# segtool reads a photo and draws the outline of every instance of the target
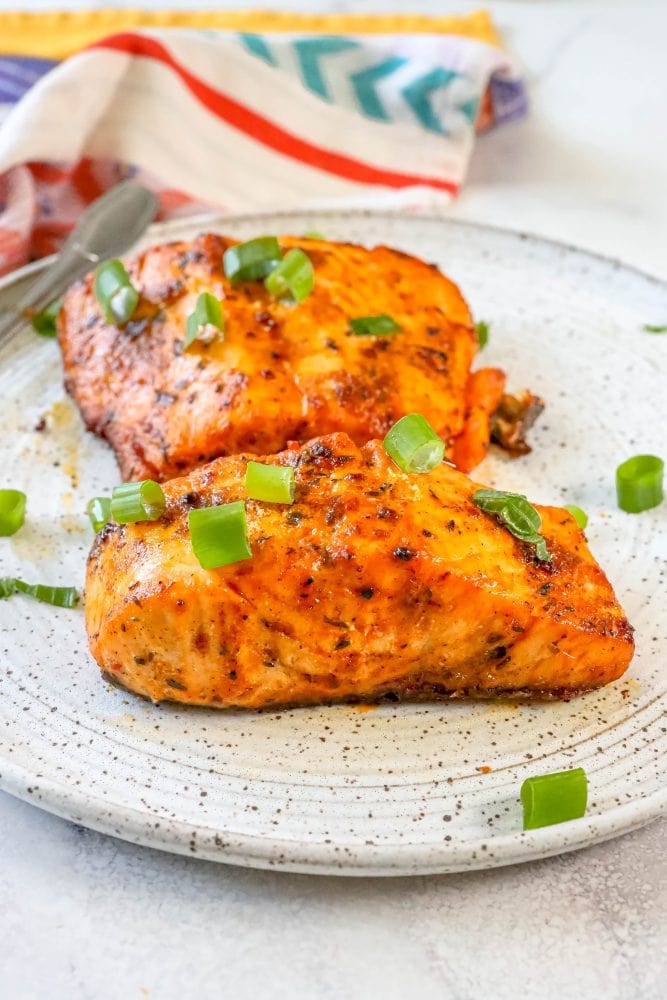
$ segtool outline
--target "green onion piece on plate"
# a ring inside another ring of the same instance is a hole
[[[29,584],[17,578],[0,578],[0,599],[5,599],[15,594],[20,593],[30,596],[43,603],[65,608],[71,608],[79,601],[78,591],[72,587],[54,587],[38,584]]]
[[[372,316],[353,318],[349,320],[349,325],[353,333],[358,336],[384,336],[391,335],[402,331],[402,327],[388,314],[379,314]]]
[[[475,332],[479,350],[482,350],[487,345],[489,337],[489,324],[483,320],[475,324]]]
[[[55,338],[57,335],[56,320],[62,306],[63,298],[59,298],[48,306],[42,311],[36,314],[32,318],[32,325],[34,330],[42,336],[49,338]]]
[[[288,251],[285,256],[270,273],[265,280],[265,287],[270,294],[277,298],[283,298],[289,296],[296,302],[301,302],[312,292],[314,285],[314,272],[312,264],[308,256],[301,249],[295,248]]]
[[[588,523],[588,515],[579,507],[575,505],[565,505],[564,509],[572,516],[577,524],[582,530],[585,529]]]
[[[225,274],[231,281],[240,282],[264,279],[275,267],[281,258],[281,252],[277,239],[273,237],[260,237],[228,248],[223,255],[223,263]]]
[[[12,489],[0,489],[0,536],[7,537],[15,534],[24,523],[27,497],[25,493]]]
[[[518,539],[535,546],[536,557],[544,562],[552,559],[547,549],[545,540],[540,533],[541,518],[538,512],[528,501],[524,495],[503,491],[479,489],[471,497],[473,504],[486,513],[493,514]]]
[[[663,486],[664,462],[661,458],[650,455],[638,455],[627,460],[616,469],[616,485],[618,505],[622,510],[632,513],[638,513],[655,507],[662,503],[664,497]]]
[[[643,326],[643,330],[648,333],[653,334],[663,334],[667,333],[667,324],[663,325],[645,324]]]
[[[571,770],[532,777],[525,780],[521,788],[521,798],[524,816],[523,827],[526,830],[552,825],[583,817],[585,813],[587,802],[587,780],[585,772],[581,767]]]
[[[122,325],[130,320],[136,309],[139,299],[139,293],[132,283],[122,262],[118,259],[110,259],[99,265],[95,271],[94,284],[95,297],[102,308],[107,322],[116,325]]]
[[[111,498],[107,497],[94,497],[88,502],[86,510],[90,519],[93,530],[97,533],[107,524],[111,516]]]
[[[238,501],[217,506],[189,511],[189,529],[193,551],[203,569],[211,569],[228,565],[252,557],[248,536],[244,502]]]
[[[186,336],[183,343],[183,350],[187,350],[197,338],[205,342],[210,342],[217,333],[224,330],[224,320],[220,300],[208,292],[204,292],[199,295],[194,311],[188,316],[186,324]]]
[[[289,504],[293,503],[295,494],[295,482],[294,469],[290,466],[280,466],[266,465],[250,460],[247,465],[245,483],[247,494],[252,499],[273,503]]]
[[[139,482],[134,482],[122,484],[114,488],[111,499],[110,506],[111,517],[119,524],[124,524],[158,520],[164,512],[166,505],[165,495],[161,487],[151,479]]]
[[[405,473],[429,473],[442,462],[445,452],[445,444],[422,415],[414,413],[405,416],[392,426],[383,442],[385,450],[393,460]]]

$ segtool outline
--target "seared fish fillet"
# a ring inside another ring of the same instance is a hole
[[[223,272],[222,253],[236,241],[209,234],[196,239],[154,247],[127,262],[127,270],[142,296],[133,319],[123,328],[107,325],[92,290],[92,276],[74,286],[67,295],[58,322],[67,389],[78,403],[87,428],[106,438],[115,450],[123,480],[167,479],[184,473],[216,457],[245,451],[276,453],[293,440],[305,441],[319,434],[345,430],[358,445],[385,434],[398,418],[413,411],[422,413],[448,445],[448,454],[461,469],[471,469],[483,458],[488,447],[491,415],[501,400],[506,376],[496,368],[469,373],[477,348],[470,312],[457,287],[433,266],[385,246],[367,250],[355,245],[284,237],[281,248],[303,247],[315,268],[315,291],[297,307],[271,298],[261,282],[232,285]],[[182,353],[186,322],[202,290],[221,298],[227,325],[224,336],[207,345],[198,341]],[[379,337],[351,335],[349,319],[386,313],[404,328],[398,335]]]
[[[85,617],[92,653],[106,675],[132,691],[158,701],[166,699],[197,705],[255,708],[348,700],[372,701],[387,696],[409,699],[517,694],[561,698],[605,684],[623,674],[633,654],[632,629],[574,519],[562,508],[538,507],[552,562],[537,562],[534,550],[470,502],[477,485],[445,463],[430,474],[407,476],[394,465],[377,440],[359,448],[341,432],[261,460],[267,463],[295,467],[296,499],[291,507],[247,500],[247,516],[252,558],[220,569],[203,571],[191,549],[187,519],[189,509],[245,499],[246,456],[222,458],[164,486],[168,507],[161,521],[123,526],[109,524],[98,536],[88,561]]]

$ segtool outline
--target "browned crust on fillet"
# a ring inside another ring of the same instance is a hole
[[[289,443],[343,430],[360,446],[372,438],[382,438],[397,419],[409,412],[421,412],[447,443],[449,454],[455,455],[455,440],[467,429],[466,448],[459,450],[463,469],[480,460],[488,448],[490,411],[498,402],[484,391],[483,373],[469,373],[478,348],[470,312],[458,288],[432,265],[383,245],[370,250],[353,244],[289,237],[280,238],[284,250],[299,246],[309,254],[315,270],[314,292],[297,306],[271,298],[260,281],[233,285],[223,274],[223,253],[235,240],[207,233],[191,241],[158,245],[126,261],[127,270],[142,295],[135,315],[123,329],[107,324],[93,294],[92,275],[70,288],[58,320],[66,387],[78,404],[87,429],[105,438],[115,451],[123,480],[170,479],[219,456],[245,452],[276,453]],[[221,298],[226,332],[208,345],[199,341],[183,352],[186,321],[202,290]],[[383,337],[354,336],[348,320],[382,313],[390,314],[403,328],[400,334]],[[493,378],[504,380],[504,373],[493,370]]]
[[[245,499],[252,558],[214,570],[202,570],[192,551],[188,529],[189,510],[244,499],[247,455],[221,459],[165,486],[167,509],[160,521],[108,527],[96,539],[89,558],[86,588],[86,624],[93,655],[104,672],[151,700],[223,707],[256,708],[381,699],[426,700],[454,697],[564,697],[608,683],[623,674],[634,652],[632,629],[573,517],[562,508],[538,507],[551,561],[537,560],[533,546],[523,543],[471,501],[477,484],[444,463],[428,475],[405,476],[391,461],[379,441],[357,448],[347,435],[337,433],[262,459],[267,464],[294,468],[297,494],[293,506]]]

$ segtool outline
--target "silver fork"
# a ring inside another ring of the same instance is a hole
[[[0,352],[31,320],[32,316],[41,311],[63,294],[70,284],[81,278],[101,261],[122,254],[140,237],[158,213],[158,198],[150,191],[130,180],[116,186],[92,203],[86,210],[51,265],[33,281],[17,301],[3,311],[7,314],[0,318]]]

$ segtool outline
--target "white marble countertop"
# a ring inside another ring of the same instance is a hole
[[[0,923],[3,945],[0,960],[0,997],[10,1000],[207,1000],[211,998],[404,998],[472,1000],[529,997],[539,1000],[663,1000],[667,978],[667,821],[573,855],[505,869],[454,876],[387,880],[320,878],[243,870],[158,853],[88,832],[0,793]],[[667,278],[667,147],[665,129],[667,4],[608,0],[518,0],[486,3],[527,70],[533,106],[531,117],[479,140],[470,178],[451,215],[532,231],[608,254]],[[260,6],[316,10],[468,10],[480,4],[431,0],[313,0],[264,2]],[[0,9],[54,6],[47,2],[0,2]],[[91,7],[90,0],[61,1],[59,7]],[[234,8],[243,4],[219,1],[208,5]],[[187,6],[154,0],[146,6]]]

